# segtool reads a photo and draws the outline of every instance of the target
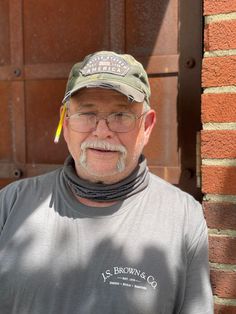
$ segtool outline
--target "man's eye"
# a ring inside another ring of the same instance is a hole
[[[71,119],[87,119],[85,120],[93,119],[96,114],[92,112],[76,112],[78,113],[73,113],[75,114],[71,115]]]
[[[114,119],[117,120],[123,120],[121,121],[131,120],[132,118],[132,114],[128,112],[119,112],[114,114]]]
[[[82,113],[78,113],[78,115],[83,116],[92,117],[97,115],[93,112],[84,112]]]
[[[126,112],[117,112],[119,113],[115,113],[114,116],[118,118],[127,117],[131,116],[130,115],[130,113]]]
[[[77,114],[77,117],[81,119],[84,119],[89,120],[94,119],[95,116],[96,118],[96,114],[92,112],[82,112],[81,114],[81,112]]]

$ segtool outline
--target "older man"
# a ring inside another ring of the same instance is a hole
[[[0,192],[0,313],[9,314],[92,314],[152,314],[157,313],[212,314],[212,295],[209,280],[207,230],[201,207],[192,197],[167,183],[149,172],[142,151],[148,140],[155,122],[155,113],[149,105],[150,90],[147,75],[141,64],[129,55],[120,55],[113,52],[103,51],[88,56],[80,63],[74,65],[70,74],[61,112],[61,123],[70,154],[62,168],[48,174],[15,182]]]

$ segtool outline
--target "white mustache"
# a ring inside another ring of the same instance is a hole
[[[85,169],[89,169],[87,167],[87,158],[86,149],[90,148],[95,149],[97,149],[109,151],[116,151],[120,153],[120,155],[117,162],[116,168],[118,172],[122,172],[125,168],[125,161],[127,154],[127,150],[124,146],[119,144],[117,145],[108,143],[107,141],[101,140],[87,140],[82,143],[81,148],[80,163]]]
[[[118,144],[119,145],[108,143],[107,141],[97,140],[95,141],[86,141],[81,144],[81,150],[85,150],[88,148],[104,150],[111,151],[115,151],[119,152],[123,155],[126,156],[127,152],[126,148],[122,145]]]

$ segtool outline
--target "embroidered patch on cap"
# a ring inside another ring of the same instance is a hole
[[[109,73],[121,76],[125,76],[129,70],[131,68],[130,67],[126,61],[122,58],[118,56],[113,55],[109,55],[103,54],[105,55],[98,55],[91,57],[88,63],[86,63],[84,67],[80,70],[83,75],[87,76],[92,74],[105,73]]]

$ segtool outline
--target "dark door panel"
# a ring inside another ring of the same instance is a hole
[[[86,0],[55,1],[41,0],[2,0],[0,6],[0,93],[1,97],[0,116],[1,121],[0,136],[0,187],[19,178],[40,174],[59,167],[63,162],[68,153],[64,140],[55,146],[53,140],[58,120],[60,107],[68,74],[72,65],[87,54],[97,50],[114,50],[118,52],[131,53],[142,62],[148,73],[152,90],[151,102],[157,113],[157,124],[145,151],[151,171],[172,183],[178,185],[195,196],[199,197],[199,190],[196,186],[195,156],[196,146],[196,133],[200,128],[200,72],[201,50],[201,1],[196,1],[190,4],[183,0],[124,0],[98,1]]]

